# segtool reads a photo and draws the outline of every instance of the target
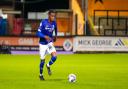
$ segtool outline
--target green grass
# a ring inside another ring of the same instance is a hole
[[[128,54],[77,54],[73,55],[58,55],[58,58],[55,64],[52,67],[53,76],[48,76],[46,68],[44,68],[44,76],[46,80],[44,81],[40,81],[38,77],[39,75],[39,64],[40,60],[38,55],[0,55],[0,89],[128,89]],[[68,75],[68,74],[73,73],[77,75],[77,81],[74,83],[69,83],[67,79]],[[48,55],[47,59],[51,58]]]

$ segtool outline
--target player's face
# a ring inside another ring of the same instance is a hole
[[[55,19],[55,13],[50,13],[49,16],[50,21],[54,21]]]

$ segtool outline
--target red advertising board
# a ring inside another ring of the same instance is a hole
[[[4,42],[3,41],[7,44],[13,47],[13,46],[22,47],[30,47],[28,46],[33,47],[37,47],[39,43],[39,38],[35,37],[0,37],[0,43]],[[63,37],[65,38],[59,37],[58,37],[56,42],[53,44],[57,47],[62,47],[63,49],[67,47],[68,48],[66,49],[71,48],[73,40],[70,36],[70,38],[65,37],[67,38]],[[64,46],[66,47],[63,47]]]

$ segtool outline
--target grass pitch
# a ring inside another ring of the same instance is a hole
[[[40,60],[38,55],[0,55],[0,89],[128,89],[128,54],[74,54],[70,55],[58,55],[58,58],[56,62],[51,68],[53,73],[52,76],[48,76],[47,71],[45,66],[44,70],[44,73],[45,81],[40,81],[39,78],[39,66]],[[69,73],[75,73],[77,77],[77,81],[74,83],[69,83],[67,78]],[[50,56],[48,56],[46,61],[48,62],[50,58]]]

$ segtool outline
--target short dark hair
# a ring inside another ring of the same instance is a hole
[[[52,13],[56,13],[55,10],[49,10],[48,14],[50,15]]]

